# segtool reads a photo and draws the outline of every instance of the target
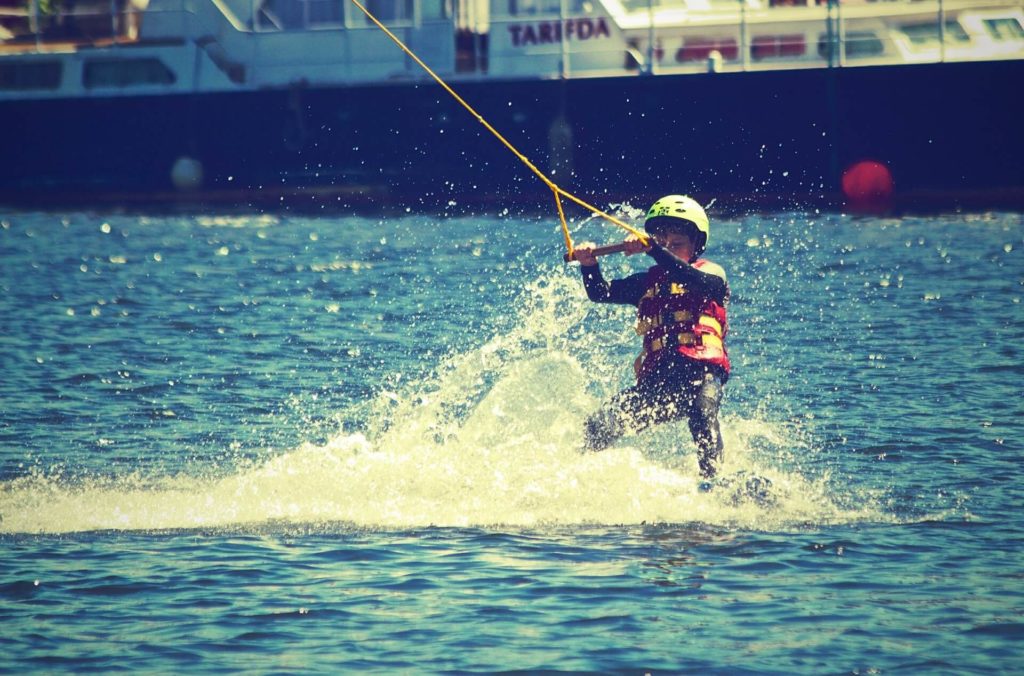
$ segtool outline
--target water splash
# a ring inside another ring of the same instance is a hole
[[[843,508],[833,499],[828,478],[807,479],[781,462],[788,445],[801,442],[783,428],[759,419],[725,418],[723,432],[728,449],[724,474],[742,473],[766,478],[773,484],[769,501],[751,499],[731,489],[700,490],[692,444],[683,424],[665,426],[600,453],[582,453],[582,421],[618,384],[603,375],[626,362],[608,357],[624,340],[621,318],[604,321],[589,304],[578,302],[579,284],[573,275],[550,274],[527,286],[508,326],[476,348],[449,356],[426,380],[383,391],[365,403],[367,426],[362,433],[342,432],[322,444],[307,443],[267,459],[240,464],[225,476],[130,476],[68,480],[64,475],[38,472],[0,485],[0,532],[66,532],[113,529],[132,530],[261,527],[269,523],[340,524],[371,528],[454,526],[532,527],[570,524],[705,523],[753,529],[783,529],[807,524],[887,519],[872,507]]]

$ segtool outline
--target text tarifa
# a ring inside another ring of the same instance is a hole
[[[530,45],[555,43],[562,42],[563,29],[567,40],[587,40],[593,38],[610,37],[610,32],[606,19],[601,17],[596,19],[588,18],[574,18],[561,21],[552,21],[509,25],[509,29],[513,46],[518,47]]]

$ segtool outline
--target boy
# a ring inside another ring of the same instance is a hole
[[[647,213],[644,228],[653,240],[648,247],[638,240],[628,240],[626,254],[645,252],[657,262],[647,272],[608,282],[603,277],[591,246],[575,249],[574,259],[579,261],[587,295],[594,302],[628,304],[638,306],[637,332],[643,337],[643,351],[634,364],[638,384],[622,391],[587,419],[585,431],[587,448],[600,451],[627,432],[640,432],[651,425],[688,418],[690,430],[698,449],[698,462],[702,478],[711,479],[720,465],[724,446],[719,429],[718,411],[730,364],[723,340],[727,331],[726,307],[730,293],[723,268],[700,257],[708,242],[709,220],[701,205],[687,196],[671,195],[657,200]]]

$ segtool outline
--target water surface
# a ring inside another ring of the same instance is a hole
[[[494,213],[475,217],[107,214],[17,212],[0,216],[0,368],[0,669],[7,671],[472,671],[525,670],[726,673],[1015,673],[1022,659],[1021,347],[1024,343],[1024,230],[1021,215],[1000,213],[893,218],[806,214],[713,218],[709,256],[727,268],[732,288],[730,351],[735,366],[723,407],[727,475],[762,476],[773,483],[767,501],[727,488],[699,491],[693,448],[684,424],[627,439],[602,454],[581,454],[582,420],[629,379],[637,342],[628,308],[587,304],[575,268],[564,264],[554,219]],[[582,219],[574,227],[577,240],[615,241],[617,229]],[[604,259],[608,276],[640,269],[641,257]]]

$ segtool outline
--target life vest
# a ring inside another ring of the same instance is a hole
[[[638,303],[637,333],[643,337],[643,351],[633,364],[637,379],[641,379],[674,350],[687,358],[720,366],[726,378],[731,367],[724,343],[727,327],[726,308],[717,302],[690,291],[681,284],[668,280],[668,271],[659,265],[649,268],[646,282],[647,290]],[[718,266],[704,259],[698,259],[692,266],[698,269],[705,268],[713,274],[721,270]]]

